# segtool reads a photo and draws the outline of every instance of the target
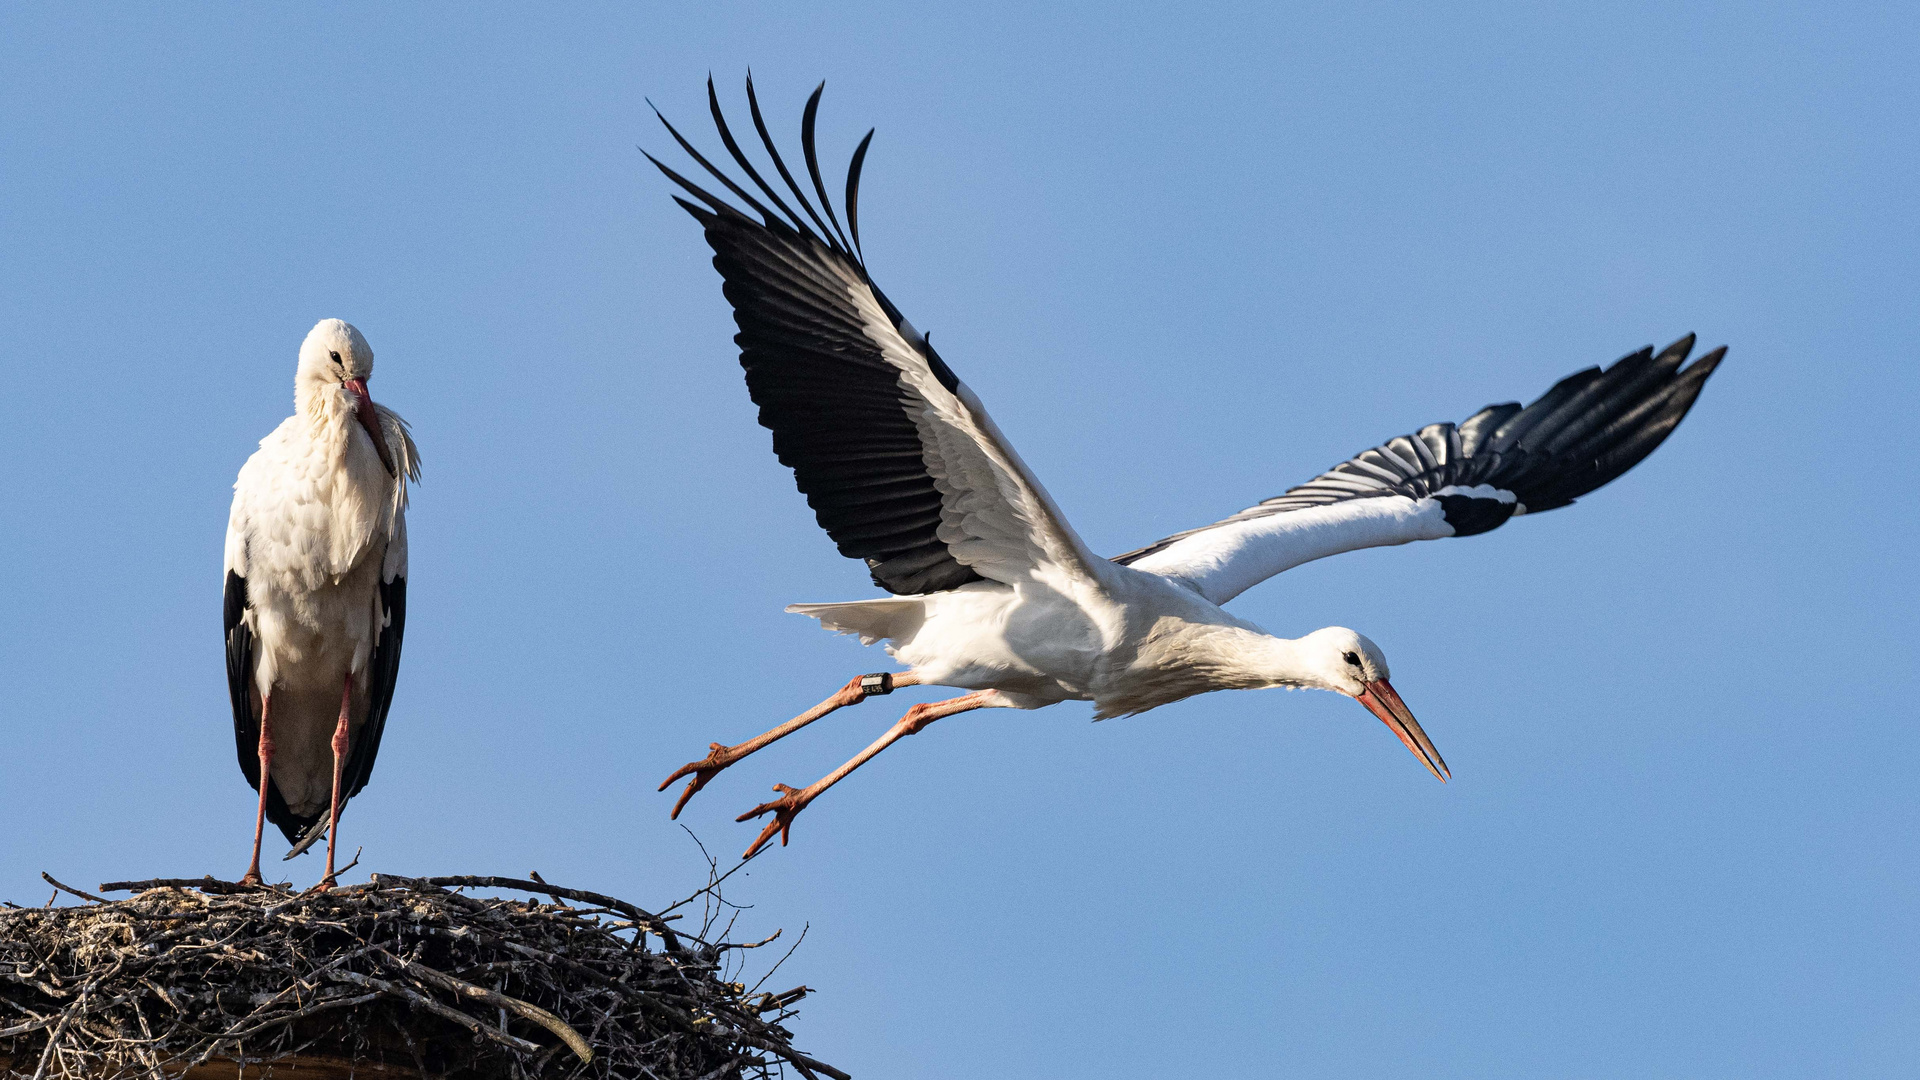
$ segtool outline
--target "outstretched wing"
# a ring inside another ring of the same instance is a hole
[[[1308,482],[1214,524],[1182,532],[1116,558],[1112,561],[1186,582],[1215,603],[1223,603],[1266,578],[1307,561],[1350,550],[1491,531],[1516,515],[1557,509],[1615,479],[1650,454],[1681,421],[1726,352],[1722,346],[1681,370],[1695,340],[1691,334],[1656,355],[1650,347],[1605,368],[1590,368],[1565,378],[1524,410],[1517,402],[1489,406],[1460,424],[1437,423],[1364,452]]]
[[[819,210],[795,181],[768,133],[749,77],[746,92],[760,140],[805,221],[751,163],[730,132],[709,79],[711,114],[727,151],[758,190],[757,197],[711,164],[669,123],[666,127],[687,154],[752,211],[752,215],[698,186],[649,155],[649,159],[696,201],[675,197],[703,226],[735,315],[746,382],[779,459],[791,468],[817,519],[844,555],[865,561],[876,584],[898,595],[947,590],[983,578],[1005,582],[1094,578],[1103,571],[971,392],[869,278],[860,251],[857,217],[858,181],[872,131],[853,155],[846,186],[844,231],[821,179],[813,133],[821,88],[809,97],[802,122],[802,147]]]

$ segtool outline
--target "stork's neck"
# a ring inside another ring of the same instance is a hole
[[[353,416],[353,403],[350,396],[338,382],[320,378],[302,377],[296,381],[296,413],[305,418],[317,436],[329,429],[344,433],[344,426]]]
[[[1166,671],[1177,669],[1205,686],[1202,690],[1251,689],[1282,686],[1323,688],[1328,685],[1300,640],[1279,638],[1244,625],[1199,625],[1188,623],[1164,640],[1151,641],[1142,652],[1148,666]]]
[[[1234,653],[1239,680],[1238,686],[1249,688],[1269,687],[1328,688],[1328,683],[1318,672],[1318,666],[1301,639],[1286,639],[1255,631],[1237,629],[1222,642]]]
[[[1238,621],[1202,622],[1169,618],[1158,621],[1140,642],[1131,662],[1102,680],[1095,693],[1098,718],[1141,712],[1192,696],[1219,690],[1279,687],[1330,687],[1324,678],[1316,674],[1299,642],[1274,637]]]

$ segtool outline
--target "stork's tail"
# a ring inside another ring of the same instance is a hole
[[[788,605],[786,611],[817,618],[826,629],[847,634],[857,634],[865,646],[883,640],[901,641],[911,638],[919,629],[925,618],[924,597],[892,597],[850,602]]]
[[[317,821],[310,825],[284,857],[283,861],[290,860],[304,853],[315,843],[327,835],[329,815],[321,815]]]

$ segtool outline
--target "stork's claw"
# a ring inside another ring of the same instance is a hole
[[[670,820],[675,819],[693,795],[702,788],[722,770],[738,760],[740,755],[732,754],[732,748],[718,742],[710,743],[710,754],[704,759],[684,765],[663,781],[657,790],[663,791],[674,782],[691,774],[693,778],[678,799],[670,815]]]
[[[776,784],[773,789],[782,793],[782,797],[762,804],[738,816],[735,820],[742,822],[759,817],[771,811],[776,817],[767,824],[757,838],[742,856],[743,860],[752,857],[770,841],[775,832],[779,833],[782,846],[787,846],[792,819],[813,799],[807,792],[784,784]]]

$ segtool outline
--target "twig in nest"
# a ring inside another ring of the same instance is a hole
[[[515,998],[461,980],[419,963],[400,959],[383,950],[379,955],[411,976],[437,985],[466,997],[477,999],[513,1012],[546,1028],[562,1039],[583,1064],[591,1063],[594,1053],[577,1031],[550,1012]]]
[[[64,891],[82,899],[98,903],[108,902],[102,898],[63,884],[46,872],[42,870],[41,877],[58,890]]]
[[[535,882],[543,886],[547,885],[545,879],[536,871],[530,871],[529,876]],[[561,896],[551,893],[547,893],[557,905],[564,908],[569,906]]]
[[[252,886],[218,880],[209,875],[198,879],[159,878],[140,881],[128,881],[104,883],[99,886],[101,892],[113,892],[120,891],[141,892],[157,888],[195,889],[205,893],[217,895],[245,895],[260,891],[279,891],[275,886]]]

